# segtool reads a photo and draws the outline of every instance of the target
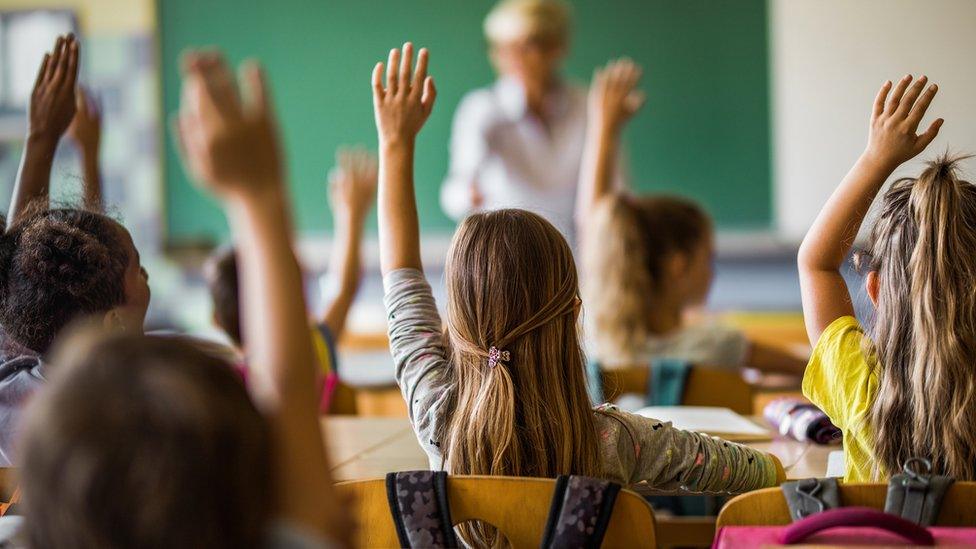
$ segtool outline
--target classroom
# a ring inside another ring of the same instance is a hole
[[[257,0],[0,0],[0,548],[646,547],[679,548],[976,546],[976,184],[976,63],[976,3],[969,0]]]

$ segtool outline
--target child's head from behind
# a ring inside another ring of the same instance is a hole
[[[677,311],[704,302],[710,288],[713,274],[714,241],[712,224],[707,214],[694,202],[681,198],[666,196],[635,197],[622,194],[616,194],[600,202],[592,213],[592,232],[586,235],[583,263],[585,277],[583,287],[599,356],[611,355],[622,360],[638,355],[649,336],[656,333],[650,321],[652,312],[667,309]]]
[[[227,364],[181,340],[125,334],[105,337],[72,337],[55,356],[53,379],[29,406],[21,449],[21,479],[29,545],[33,547],[243,547],[259,545],[270,509],[270,440],[266,423],[250,401],[240,379]]]
[[[881,372],[879,390],[870,418],[875,432],[875,454],[886,474],[894,474],[909,457],[930,457],[936,469],[965,481],[976,479],[976,318],[976,186],[957,178],[953,159],[943,158],[931,163],[918,178],[897,180],[884,195],[871,239],[867,263],[867,291],[877,308],[868,347],[877,357]]]
[[[455,235],[446,265],[448,335],[451,344],[453,371],[458,385],[457,404],[448,433],[446,455],[451,471],[459,473],[551,476],[567,473],[599,475],[598,455],[584,373],[584,359],[579,341],[577,321],[580,306],[576,270],[572,252],[562,235],[548,222],[534,213],[511,209],[472,215],[465,219]]]
[[[128,231],[117,222],[102,214],[72,208],[54,208],[29,213],[6,230],[0,240],[0,321],[7,335],[17,343],[35,352],[46,353],[59,332],[72,322],[83,317],[99,317],[105,324],[140,333],[150,298],[147,277]]]
[[[211,296],[213,307],[213,318],[214,324],[224,331],[236,346],[241,347],[242,343],[240,320],[239,288],[236,253],[233,247],[226,247],[217,251],[209,258],[205,268],[205,275]]]

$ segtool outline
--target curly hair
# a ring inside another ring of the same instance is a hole
[[[712,231],[711,220],[699,206],[690,200],[668,196],[635,197],[620,193],[602,200],[593,210],[592,233],[585,236],[588,241],[599,245],[584,246],[583,269],[583,292],[595,345],[595,356],[601,359],[613,358],[605,366],[632,362],[640,359],[647,339],[652,333],[649,323],[656,296],[660,294],[666,259],[672,253],[692,254]]]
[[[38,353],[45,353],[61,330],[72,321],[85,316],[109,310],[126,302],[124,276],[130,257],[123,238],[123,230],[117,222],[102,214],[75,208],[54,208],[30,213],[0,234],[0,322],[6,335],[16,343]]]

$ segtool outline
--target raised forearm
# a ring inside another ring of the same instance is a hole
[[[615,162],[619,147],[619,132],[600,123],[595,123],[587,132],[580,172],[579,193],[577,216],[580,223],[587,218],[593,207],[597,203],[611,191],[614,174]]]
[[[872,202],[886,180],[894,170],[895,166],[872,158],[868,155],[862,155],[827,202],[804,239],[799,252],[798,261],[801,270],[810,271],[838,271],[851,248],[865,216]]]
[[[95,148],[87,148],[82,151],[82,158],[84,175],[83,186],[83,199],[85,207],[100,212],[103,208],[100,167],[99,166],[99,152],[97,147]]]
[[[58,138],[45,136],[29,135],[26,141],[8,213],[8,223],[12,224],[25,210],[28,205],[36,201],[42,201],[46,204],[48,199],[50,179],[54,156],[57,148]]]
[[[379,230],[381,265],[382,271],[386,273],[402,268],[422,269],[419,240],[419,225],[414,193],[413,166],[414,144],[413,140],[391,143],[381,143],[379,178],[380,182],[378,203],[379,211]]]
[[[330,275],[337,278],[338,285],[337,292],[326,306],[323,321],[337,340],[343,332],[350,307],[358,291],[362,274],[361,253],[364,213],[338,215],[336,223],[335,247],[331,259]]]
[[[298,397],[314,409],[316,400],[314,385],[314,360],[308,330],[301,272],[292,249],[288,211],[285,198],[280,190],[272,189],[259,197],[233,201],[228,208],[228,214],[238,247],[242,296],[248,296],[243,302],[244,335],[249,347],[249,356],[265,403],[271,406],[283,406],[280,397],[287,394],[290,401]]]

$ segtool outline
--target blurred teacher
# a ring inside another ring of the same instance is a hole
[[[450,169],[441,189],[441,204],[447,214],[457,220],[475,211],[511,207],[524,208],[543,215],[573,242],[574,205],[586,124],[586,90],[564,82],[560,74],[561,64],[568,51],[570,18],[569,6],[559,0],[502,0],[488,15],[484,24],[491,62],[499,77],[492,86],[469,92],[457,107],[452,129]]]

